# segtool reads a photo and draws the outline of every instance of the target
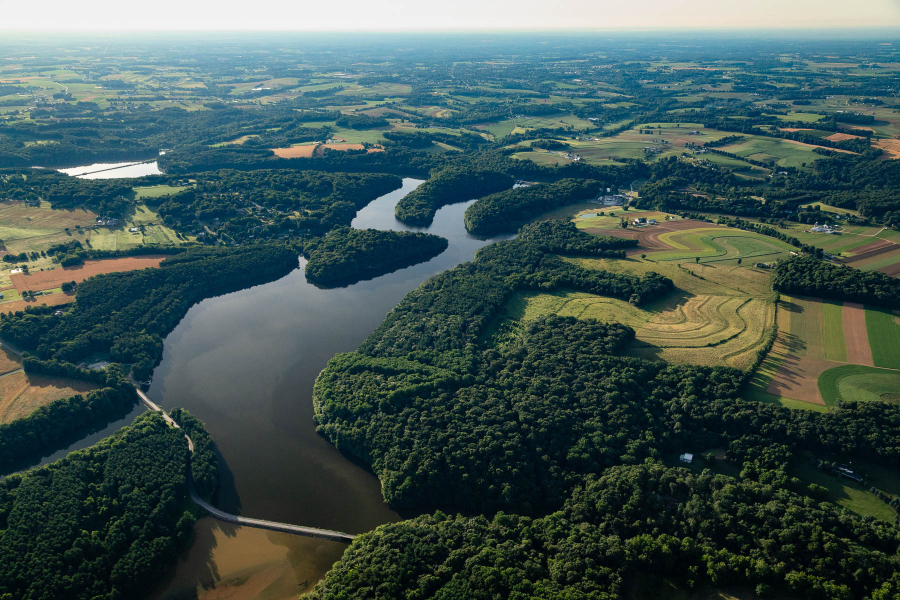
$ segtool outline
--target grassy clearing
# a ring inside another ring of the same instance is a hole
[[[158,185],[154,186],[137,187],[133,188],[137,199],[150,198],[155,198],[166,195],[179,193],[185,189],[185,187],[164,185]]]
[[[885,503],[868,491],[868,487],[863,487],[856,483],[845,479],[840,479],[827,473],[819,471],[805,460],[798,458],[791,470],[791,475],[799,478],[802,483],[807,486],[814,483],[827,489],[826,499],[860,516],[871,516],[892,523],[897,514]],[[892,474],[888,477],[883,476],[877,479],[878,483],[893,488],[896,475]],[[869,483],[874,484],[875,480]]]
[[[827,300],[822,303],[824,350],[825,359],[837,361],[847,362],[848,356],[843,326],[843,304],[833,301]]]
[[[746,136],[744,140],[738,143],[722,147],[721,150],[735,154],[740,157],[769,162],[782,167],[792,167],[803,169],[814,161],[823,157],[813,152],[814,146],[807,146],[776,138],[771,138],[759,136]]]
[[[886,310],[872,307],[866,307],[866,327],[874,364],[878,367],[893,369],[900,369],[900,326],[897,322],[898,318],[895,314]]]
[[[824,372],[818,379],[819,391],[828,406],[834,406],[838,400],[867,402],[890,401],[895,402],[900,400],[900,372],[861,365],[844,365]]]

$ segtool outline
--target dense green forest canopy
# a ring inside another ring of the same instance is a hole
[[[398,219],[408,224],[425,226],[430,225],[437,210],[444,205],[477,198],[509,188],[514,184],[512,176],[500,173],[461,167],[448,167],[432,175],[427,181],[405,196],[397,203],[395,211]]]
[[[0,598],[128,599],[144,596],[175,562],[180,552],[192,541],[194,516],[183,509],[188,493],[188,445],[182,431],[170,427],[158,413],[150,412],[137,418],[133,424],[97,444],[44,467],[9,476],[0,483]]]
[[[559,511],[540,518],[500,513],[491,519],[435,514],[384,526],[359,537],[311,595],[318,600],[379,598],[472,598],[625,599],[639,580],[646,580],[651,594],[659,593],[668,578],[685,589],[740,584],[767,598],[776,589],[800,597],[832,600],[868,597],[886,600],[898,592],[898,530],[889,524],[852,518],[837,508],[754,477],[739,480],[705,471],[697,475],[685,469],[643,465],[611,468],[600,477],[591,477],[573,491]]]
[[[305,272],[308,279],[321,284],[348,283],[371,277],[386,270],[429,260],[447,249],[448,241],[444,238],[427,233],[384,231],[372,229],[359,230],[347,227],[341,227],[333,230],[323,237],[312,240],[305,244],[304,251],[308,258]]]
[[[248,242],[253,239],[305,235],[322,235],[335,226],[349,226],[357,211],[378,197],[401,187],[400,177],[383,174],[329,173],[310,171],[274,170],[252,171],[219,171],[198,177],[196,184],[178,193],[153,199],[164,222],[179,231],[198,235],[203,241],[224,240],[230,243]]]

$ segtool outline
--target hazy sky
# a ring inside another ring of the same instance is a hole
[[[147,3],[130,0],[42,0],[35,2],[0,0],[0,29],[122,30],[335,30],[402,31],[418,30],[575,29],[739,28],[900,27],[900,0],[504,0],[153,0]]]

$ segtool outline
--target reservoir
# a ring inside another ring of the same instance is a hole
[[[142,162],[100,163],[78,167],[58,169],[58,171],[78,178],[87,179],[131,178],[162,174],[157,162],[157,161]]]
[[[410,228],[393,218],[397,201],[422,182],[404,178],[403,187],[376,200],[359,212],[352,225],[357,228],[427,231],[449,239],[449,248],[432,260],[343,288],[321,289],[306,281],[302,257],[298,269],[274,282],[203,301],[192,308],[165,341],[163,362],[156,368],[148,395],[166,409],[184,407],[203,420],[221,452],[221,489],[217,503],[221,509],[246,516],[359,534],[402,518],[382,500],[379,480],[364,468],[351,462],[315,431],[311,391],[316,377],[335,353],[354,351],[404,296],[433,275],[472,259],[478,249],[493,241],[473,237],[464,230],[463,213],[471,201],[440,208],[430,228]],[[203,591],[215,588],[220,597],[294,598],[311,587],[344,551],[344,544],[238,527],[203,519],[197,524],[197,541],[153,597],[166,598],[205,597]]]

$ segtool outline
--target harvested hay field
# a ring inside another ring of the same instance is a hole
[[[58,399],[67,398],[77,394],[83,394],[99,387],[90,383],[64,378],[53,378],[34,375],[27,375],[21,371],[0,377],[0,423],[8,423],[14,420],[27,416],[40,406],[45,406]]]
[[[881,159],[896,159],[900,158],[900,140],[896,139],[881,139],[879,140],[875,140],[872,145],[875,147],[882,149],[883,153]]]
[[[40,207],[28,207],[24,202],[7,200],[0,202],[0,238],[6,242],[62,233],[67,227],[73,229],[77,226],[89,227],[94,225],[97,215],[90,211],[79,209],[62,210],[58,209],[51,209],[48,203],[42,203]]]
[[[581,292],[560,290],[549,293],[533,292],[520,292],[514,295],[487,332],[490,344],[501,345],[515,339],[522,323],[550,314],[626,324],[636,330],[636,340],[626,354],[652,360],[661,360],[675,364],[726,365],[744,369],[749,367],[757,351],[765,342],[767,330],[773,326],[775,317],[774,306],[769,296],[767,276],[747,269],[690,265],[691,269],[683,268],[671,263],[661,265],[639,260],[615,261],[584,259],[580,263],[589,268],[636,272],[656,271],[672,278],[680,289],[660,301],[639,307],[614,299]],[[745,290],[734,287],[738,282]],[[690,275],[695,270],[700,276]]]
[[[22,367],[19,357],[5,348],[0,347],[0,375],[16,370]]]
[[[723,226],[687,219],[671,221],[663,221],[656,225],[639,228],[630,227],[626,229],[619,227],[593,228],[588,224],[578,226],[587,233],[603,236],[612,236],[638,240],[639,248],[629,250],[629,254],[640,254],[646,252],[681,250],[686,248],[679,244],[673,245],[669,239],[661,239],[661,236],[678,232],[696,230],[725,230]],[[587,222],[592,219],[582,219]],[[633,219],[636,215],[629,215]],[[621,213],[625,216],[629,213]]]
[[[287,159],[294,158],[306,158],[311,157],[320,144],[308,144],[306,145],[295,146],[284,148],[276,148],[272,150],[276,156]]]
[[[900,277],[900,262],[895,263],[895,264],[883,267],[876,269],[876,270],[884,273],[892,277]]]
[[[779,331],[770,355],[779,365],[768,384],[765,392],[778,397],[783,397],[819,405],[826,405],[817,386],[818,377],[827,370],[841,365],[841,363],[824,359],[824,344],[822,340],[821,311],[811,311],[819,315],[819,323],[815,324],[815,315],[808,310],[811,301],[784,296],[777,312]]]
[[[29,306],[38,306],[42,305],[53,306],[58,306],[70,303],[74,301],[74,295],[62,293],[56,293],[39,296],[34,300],[29,301],[23,300],[18,300],[0,303],[0,313],[16,312],[23,311]]]
[[[852,249],[853,256],[841,260],[842,263],[858,267],[863,262],[900,249],[900,245],[888,240],[878,240]]]
[[[842,133],[835,133],[831,135],[824,138],[825,139],[833,142],[837,142],[844,141],[852,139],[862,139],[862,137],[850,134]]]
[[[166,255],[150,255],[100,260],[89,260],[80,265],[33,273],[26,275],[22,273],[11,275],[12,282],[19,293],[26,290],[40,291],[60,287],[64,282],[73,281],[79,283],[92,276],[100,274],[127,271],[154,267],[158,267],[160,262],[165,259]]]

